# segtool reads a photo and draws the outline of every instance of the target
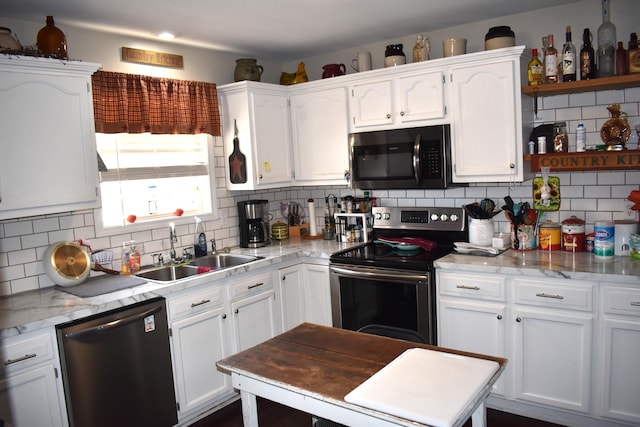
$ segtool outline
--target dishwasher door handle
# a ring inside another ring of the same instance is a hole
[[[159,312],[162,308],[161,306],[156,306],[137,314],[118,319],[78,331],[68,332],[64,334],[65,338],[74,339],[78,339],[93,333],[99,333],[109,331],[128,324],[133,323],[155,313]]]

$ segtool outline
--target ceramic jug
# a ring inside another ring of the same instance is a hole
[[[323,71],[322,78],[328,78],[343,75],[346,73],[346,69],[344,64],[328,64],[324,66],[323,67]]]
[[[236,82],[245,80],[256,81],[260,82],[261,75],[263,71],[263,67],[257,64],[257,59],[245,58],[236,60],[236,67],[234,73],[234,79]]]
[[[611,118],[604,123],[600,131],[601,138],[607,146],[607,150],[614,151],[623,150],[627,141],[630,137],[631,129],[630,125],[627,119],[627,114],[620,110],[620,104],[611,104],[607,108],[611,116]]]

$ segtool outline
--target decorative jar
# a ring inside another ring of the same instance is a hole
[[[631,127],[627,119],[627,114],[620,110],[620,104],[613,104],[607,107],[607,108],[611,116],[611,118],[605,122],[601,129],[600,135],[602,140],[607,146],[607,151],[616,151],[623,150],[631,132]]]
[[[259,82],[261,78],[261,74],[263,73],[263,67],[257,64],[257,60],[250,58],[245,58],[236,60],[236,65],[234,73],[234,80],[237,82],[246,80]]]

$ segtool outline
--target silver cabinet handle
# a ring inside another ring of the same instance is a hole
[[[16,363],[33,358],[37,357],[37,354],[33,353],[31,354],[26,354],[16,359],[7,359],[4,363],[5,367],[6,366]]]
[[[536,296],[538,297],[556,299],[561,299],[565,298],[563,296],[558,294],[554,295],[543,293],[537,293]]]
[[[252,285],[250,285],[246,288],[251,289],[264,285],[263,281]]]
[[[208,300],[203,300],[199,302],[191,304],[191,308],[193,308],[211,302],[211,300],[207,299]]]
[[[480,290],[481,289],[477,286],[459,285],[455,286],[460,289],[478,290]]]
[[[640,306],[640,301],[633,301],[629,304],[632,306]]]

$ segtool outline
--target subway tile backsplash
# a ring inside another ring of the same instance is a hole
[[[168,233],[165,227],[147,231],[96,238],[92,210],[0,221],[0,295],[8,295],[52,286],[42,267],[42,255],[46,248],[54,242],[82,239],[89,242],[94,249],[109,249],[114,251],[114,269],[120,268],[120,248],[123,241],[134,239],[142,249],[142,264],[152,263],[151,253],[169,251]],[[543,218],[559,222],[573,214],[585,220],[587,233],[593,231],[593,223],[597,220],[638,219],[638,213],[630,209],[631,202],[625,200],[631,191],[640,189],[640,170],[589,172],[553,173],[561,178],[561,207],[559,211],[546,213]],[[310,187],[296,187],[252,192],[248,191],[229,193],[224,187],[224,158],[221,139],[217,137],[214,149],[220,218],[204,222],[208,237],[216,238],[219,248],[239,245],[236,201],[252,198],[269,199],[273,222],[283,220],[280,210],[280,202],[295,201],[306,207],[307,198],[315,198],[317,224],[323,224],[324,197],[332,193],[339,197],[351,194],[362,195],[362,191],[349,189],[344,186]],[[621,103],[621,108],[627,115],[632,128],[640,123],[640,88],[543,97],[539,99],[539,109],[534,125],[558,121],[567,121],[570,151],[575,151],[575,129],[581,121],[587,128],[587,147],[601,144],[599,130],[609,117],[606,107],[612,103]],[[468,187],[443,190],[399,190],[371,191],[381,205],[406,207],[461,206],[487,197],[493,199],[498,206],[502,206],[504,196],[509,195],[517,202],[532,201],[531,179],[522,183],[493,183],[473,184]],[[190,245],[192,224],[177,227],[179,248]],[[509,224],[501,214],[494,218],[497,230],[508,231]],[[637,134],[633,131],[627,147],[634,150],[638,143]],[[533,98],[525,98],[524,102],[533,102]]]

